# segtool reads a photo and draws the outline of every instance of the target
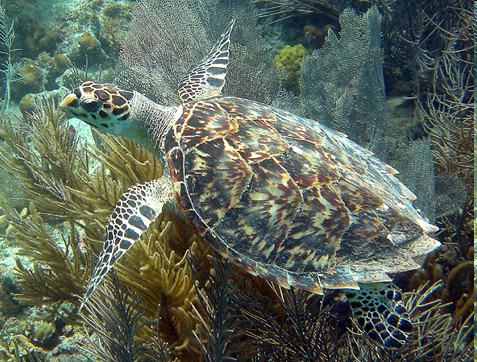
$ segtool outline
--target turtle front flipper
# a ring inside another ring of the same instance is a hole
[[[229,24],[207,56],[195,67],[184,76],[179,85],[178,92],[182,103],[190,101],[208,98],[221,95],[221,91],[225,83],[225,80],[229,58],[230,37],[235,20],[232,20]]]
[[[393,349],[402,347],[413,327],[408,313],[402,301],[399,289],[393,283],[359,283],[360,290],[344,290],[347,298],[350,303],[355,316],[359,324],[370,337],[379,344],[387,348]]]
[[[147,229],[152,222],[159,216],[162,211],[164,204],[172,200],[173,196],[170,179],[164,177],[147,182],[138,183],[129,188],[119,199],[111,216],[104,244],[91,278],[88,284],[86,292],[83,298],[81,307],[85,304],[91,295],[99,285],[104,277],[119,258],[123,256]]]

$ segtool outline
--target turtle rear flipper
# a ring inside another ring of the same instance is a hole
[[[119,199],[111,216],[104,244],[91,278],[88,284],[87,289],[82,301],[81,307],[84,305],[113,265],[136,242],[147,229],[152,222],[160,215],[165,204],[173,199],[172,193],[171,182],[166,176],[149,182],[138,183],[129,188]]]
[[[413,327],[408,312],[403,304],[399,290],[393,283],[359,283],[360,290],[344,290],[344,291],[359,324],[370,337],[372,339],[382,346],[393,349],[402,347]]]

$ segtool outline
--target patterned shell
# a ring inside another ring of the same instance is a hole
[[[322,294],[322,288],[357,288],[357,282],[390,281],[388,274],[420,267],[413,259],[432,250],[436,244],[425,232],[428,225],[419,215],[409,202],[415,196],[393,176],[396,171],[341,134],[324,127],[318,123],[260,103],[232,97],[218,97],[184,104],[182,116],[174,123],[166,138],[165,147],[177,205],[196,230],[220,253],[254,275],[258,275],[284,286],[293,286]]]

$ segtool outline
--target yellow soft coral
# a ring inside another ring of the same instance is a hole
[[[295,93],[299,93],[299,79],[300,71],[303,55],[308,55],[309,54],[303,45],[299,44],[292,47],[288,45],[283,48],[274,58],[273,62],[276,67],[285,71],[286,71],[286,82],[291,88]]]

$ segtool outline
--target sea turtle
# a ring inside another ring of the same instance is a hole
[[[382,345],[391,348],[402,346],[412,326],[397,289],[392,284],[389,274],[418,268],[424,256],[440,244],[428,235],[437,229],[425,221],[411,203],[415,196],[395,178],[396,171],[373,156],[371,152],[351,141],[344,135],[323,126],[317,122],[255,101],[221,95],[227,70],[232,22],[203,61],[185,76],[178,87],[182,105],[168,107],[157,104],[136,91],[123,90],[114,85],[86,82],[77,87],[61,101],[60,107],[69,114],[84,121],[99,130],[131,139],[155,153],[165,167],[164,175],[159,179],[134,185],[122,195],[112,214],[105,242],[83,300],[87,301],[111,267],[140,237],[166,206],[172,205],[217,252],[251,274],[260,276],[287,288],[294,287],[322,294],[324,289],[344,289],[358,320],[368,334]]]

